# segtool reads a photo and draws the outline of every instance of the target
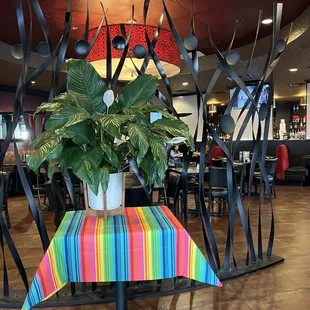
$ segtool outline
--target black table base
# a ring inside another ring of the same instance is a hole
[[[116,282],[116,309],[119,310],[127,310],[127,293],[128,283],[126,282]]]

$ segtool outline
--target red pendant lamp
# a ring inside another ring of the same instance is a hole
[[[165,29],[161,29],[156,45],[154,50],[162,65],[167,76],[170,77],[179,73],[180,71],[180,52],[171,32]],[[132,59],[136,66],[140,69],[144,61],[144,58],[140,59],[136,58],[133,54],[133,50],[135,46],[140,45],[144,46],[147,52],[148,49],[145,37],[145,28],[151,41],[157,28],[156,26],[132,25],[132,31],[129,48],[130,59],[127,55],[119,80],[128,81],[135,79],[137,75],[135,68],[131,60]],[[97,39],[87,58],[102,77],[106,77],[106,30],[103,26]],[[123,52],[123,50],[118,50],[111,46],[112,60],[112,75],[116,69]],[[109,25],[109,29],[111,41],[116,37],[121,35],[120,25]],[[151,59],[145,73],[159,76],[158,71],[153,61]],[[96,28],[89,31],[89,41],[91,41],[97,30]],[[129,35],[131,25],[125,25],[126,36]]]

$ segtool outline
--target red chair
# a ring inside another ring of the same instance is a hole
[[[214,146],[214,147],[211,152],[210,161],[210,165],[212,168],[213,164],[213,159],[216,159],[220,157],[226,157],[226,156],[223,150],[218,146]]]
[[[279,180],[285,180],[285,172],[289,167],[289,158],[287,146],[283,144],[278,146],[276,152],[276,158],[278,158],[276,166],[276,179]]]

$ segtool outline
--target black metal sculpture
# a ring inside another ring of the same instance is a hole
[[[203,134],[200,149],[199,194],[200,213],[206,250],[209,262],[222,280],[256,270],[283,260],[272,254],[274,238],[274,218],[270,187],[265,167],[265,161],[273,96],[269,96],[269,101],[258,110],[257,106],[264,84],[270,81],[270,93],[273,94],[272,72],[285,48],[287,41],[279,39],[282,11],[282,4],[274,3],[272,45],[269,52],[261,78],[255,85],[254,91],[250,93],[243,81],[251,65],[262,19],[262,10],[259,14],[256,36],[247,66],[241,78],[237,75],[232,66],[238,63],[240,55],[232,49],[237,30],[237,24],[230,43],[225,53],[221,53],[213,42],[210,29],[206,29],[219,64],[206,90],[203,94],[199,73],[199,65],[197,51],[198,40],[195,35],[195,22],[192,14],[190,34],[183,41],[177,32],[164,0],[163,1],[163,10],[157,26],[157,30],[151,39],[145,31],[148,50],[138,44],[133,51],[136,58],[145,59],[141,68],[135,67],[138,74],[143,74],[153,60],[168,94],[166,98],[158,89],[156,95],[166,106],[170,112],[180,117],[173,106],[172,91],[168,78],[154,50],[165,15],[183,58],[195,82],[197,94],[197,111],[203,105]],[[18,82],[13,110],[13,118],[0,152],[0,168],[3,164],[3,160],[10,143],[13,143],[18,172],[41,239],[43,250],[47,249],[49,240],[41,208],[36,205],[18,153],[18,148],[13,134],[21,116],[25,115],[22,105],[24,96],[29,86],[51,65],[54,67],[48,101],[65,89],[66,84],[59,85],[60,74],[63,67],[70,34],[72,17],[71,0],[68,1],[68,11],[64,13],[64,27],[63,34],[54,48],[51,43],[50,33],[38,0],[28,0],[29,12],[34,12],[44,34],[45,41],[38,44],[37,51],[42,57],[42,64],[29,75],[28,70],[32,41],[32,13],[30,17],[29,32],[27,36],[22,0],[14,0],[21,43],[12,46],[12,55],[18,59],[23,58],[22,71]],[[257,162],[261,171],[261,185],[266,187],[269,197],[271,209],[271,222],[268,246],[265,255],[262,246],[261,209],[259,205],[258,234],[258,250],[254,248],[251,225],[251,209],[248,196],[247,214],[242,202],[233,167],[234,155],[246,126],[257,115],[266,124],[263,131],[260,121],[257,133],[253,138],[254,151],[250,168],[249,185],[249,194],[252,185],[255,166]],[[227,158],[228,201],[229,205],[229,221],[224,262],[221,266],[218,248],[210,220],[210,214],[205,204],[204,191],[204,168],[209,159],[212,149],[217,144],[222,148]],[[88,2],[84,37],[77,41],[75,47],[77,54],[82,58],[86,57],[94,44],[101,29],[105,24],[107,36],[107,53],[106,57],[107,67],[107,85],[111,90],[115,87],[128,52],[131,33],[127,36],[121,24],[122,36],[110,38],[107,16],[102,4],[103,18],[95,36],[89,44],[88,40],[89,22]],[[237,84],[237,88],[225,111],[220,123],[222,130],[232,136],[227,144],[220,140],[219,135],[208,123],[206,104],[222,71],[226,71],[232,80]],[[11,237],[5,222],[0,212],[0,241],[3,257],[3,294],[6,298],[0,306],[20,307],[23,296],[14,299],[10,298],[9,283],[4,252],[4,239],[7,244],[24,284],[26,292],[29,288],[27,276],[22,261]],[[134,284],[129,289],[131,299],[146,294],[157,295],[183,291],[202,286],[197,283],[191,283],[185,279],[181,280],[169,281],[170,290],[162,291],[162,282],[154,282],[143,292],[143,286]],[[236,207],[241,220],[248,247],[244,262],[237,262],[233,253]],[[67,297],[48,303],[54,305],[62,305],[113,301],[113,285],[108,291],[98,293],[89,299],[71,299]],[[232,138],[235,128],[235,123],[231,116],[231,112],[241,90],[248,98],[239,116],[245,114],[245,118],[234,142]],[[60,222],[62,214],[66,210],[56,181],[51,184],[56,194],[52,199],[56,206],[56,225]],[[187,171],[192,154],[185,151],[183,159],[182,184],[184,193],[187,193]],[[124,51],[113,77],[111,65],[111,43],[114,48]],[[79,208],[68,172],[64,179],[74,207]],[[143,16],[146,25],[150,0],[145,0]],[[187,219],[187,199],[185,194],[182,201],[185,221]],[[206,155],[207,135],[212,137],[212,146]],[[132,166],[145,188],[146,184],[139,174],[136,164],[132,162]],[[4,182],[0,183],[0,207],[3,201]],[[33,140],[34,135],[25,116],[26,126]],[[73,282],[70,287],[72,296],[77,291]],[[82,284],[81,292],[86,293],[86,285]],[[94,282],[91,291],[96,292],[97,287]],[[135,19],[133,7],[131,20]],[[194,136],[197,137],[198,122]]]

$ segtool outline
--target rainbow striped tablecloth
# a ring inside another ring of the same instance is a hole
[[[167,207],[137,207],[135,208],[126,208],[124,216],[109,217],[107,221],[102,218],[91,218],[85,217],[85,211],[79,211],[67,212],[40,264],[22,309],[27,310],[56,293],[68,282],[97,282],[154,280],[184,276],[205,283],[217,286],[222,285],[210,267],[199,249],[190,237],[187,232]]]

